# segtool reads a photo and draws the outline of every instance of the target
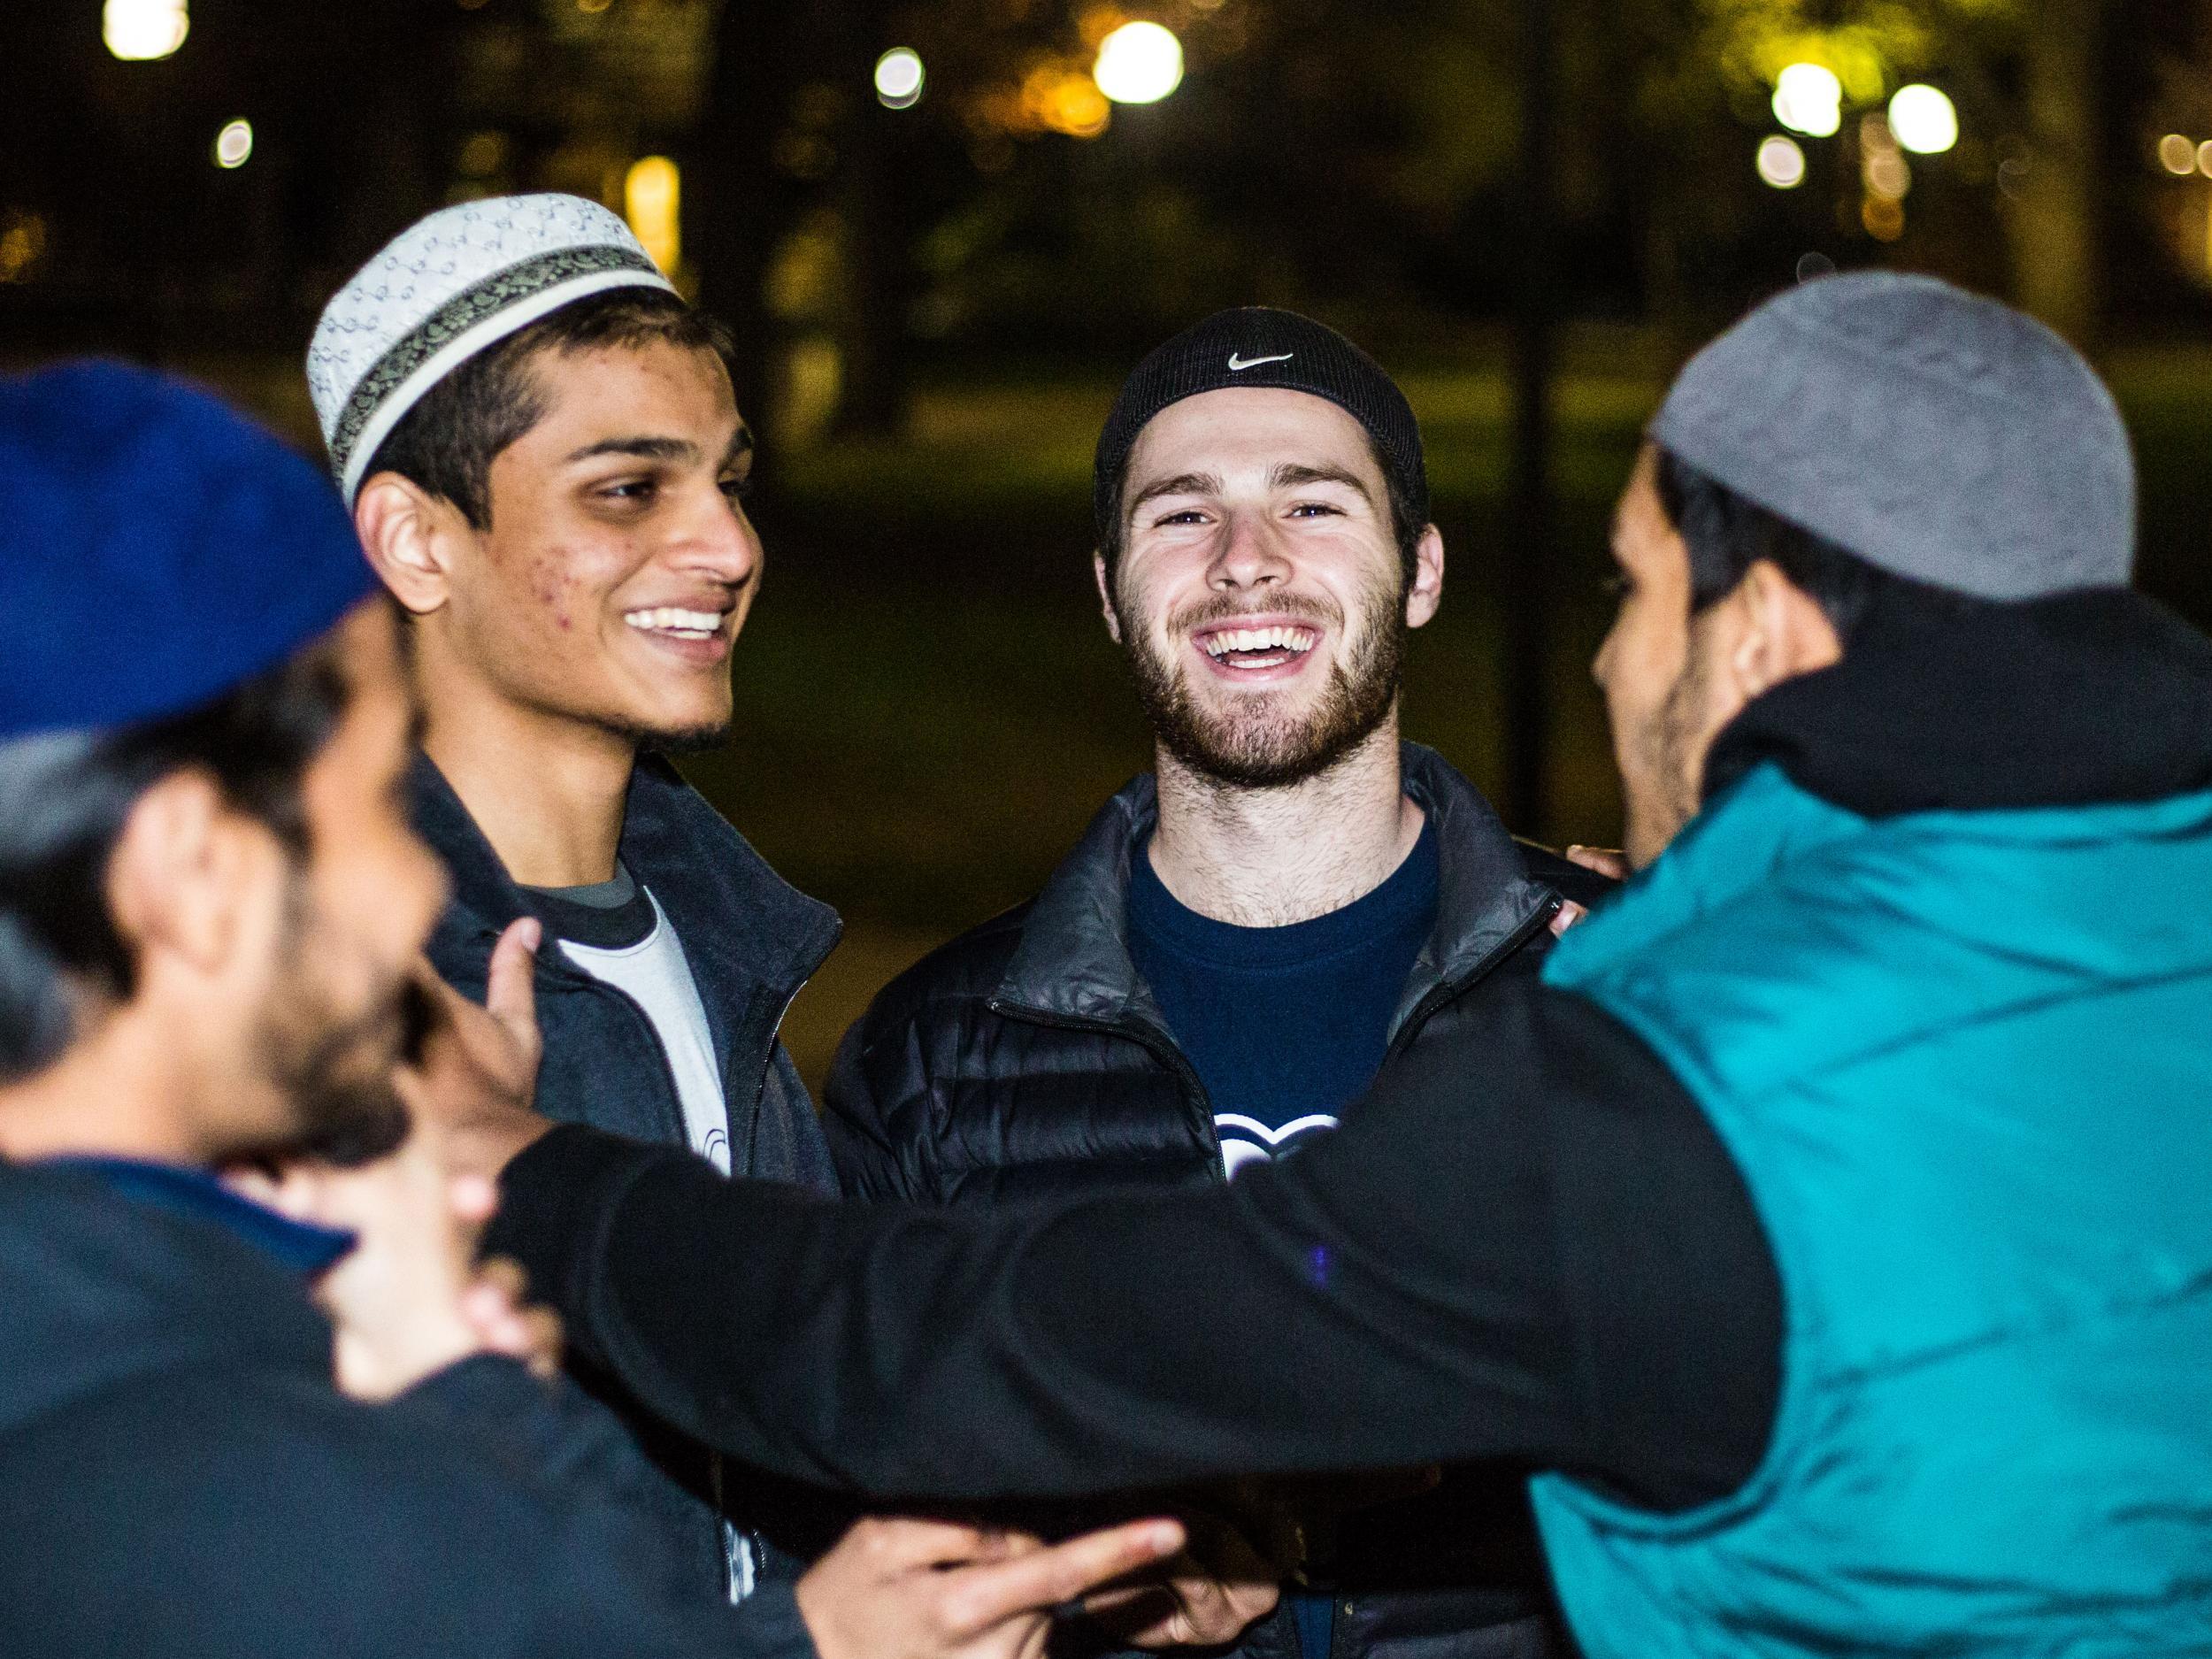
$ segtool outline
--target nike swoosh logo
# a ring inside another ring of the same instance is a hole
[[[1237,373],[1266,364],[1290,360],[1294,354],[1289,353],[1244,359],[1233,351],[1228,360],[1228,367],[1231,373]]]

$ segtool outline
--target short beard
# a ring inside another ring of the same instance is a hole
[[[1301,718],[1208,716],[1195,705],[1185,668],[1159,656],[1148,634],[1116,591],[1115,609],[1135,691],[1158,742],[1189,772],[1223,786],[1242,788],[1272,788],[1299,784],[1325,772],[1368,740],[1388,718],[1397,702],[1407,632],[1402,594],[1395,585],[1367,594],[1363,626],[1348,661],[1333,664],[1318,705]],[[1249,608],[1224,602],[1184,612],[1171,620],[1169,637],[1178,641],[1209,622],[1233,617]],[[1293,607],[1319,622],[1341,621],[1315,607]]]
[[[303,874],[294,872],[271,1001],[264,1010],[255,1038],[264,1077],[295,1106],[295,1133],[284,1152],[351,1167],[388,1155],[403,1144],[411,1126],[410,1115],[394,1084],[394,1072],[409,1039],[411,986],[403,982],[389,1000],[361,1015],[342,1018],[333,1012],[309,965],[319,954]]]
[[[1666,817],[1661,846],[1670,842],[1701,809],[1705,743],[1703,732],[1711,669],[1694,619],[1686,659],[1658,713],[1651,757],[1654,777]]]
[[[632,725],[612,724],[605,727],[641,752],[655,752],[672,757],[711,752],[725,746],[733,727],[734,720],[726,720],[709,726],[659,730]]]

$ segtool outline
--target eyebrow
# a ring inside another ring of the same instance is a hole
[[[1270,476],[1272,486],[1279,488],[1315,483],[1334,483],[1351,488],[1371,506],[1373,499],[1366,483],[1356,474],[1334,466],[1285,463],[1275,467]]]
[[[576,449],[565,457],[565,463],[571,464],[603,456],[613,455],[662,461],[679,462],[695,461],[701,453],[697,445],[685,439],[641,435],[608,438]]]
[[[1157,480],[1145,486],[1130,502],[1127,511],[1132,516],[1149,501],[1168,495],[1220,494],[1223,488],[1222,481],[1217,475],[1193,472]]]

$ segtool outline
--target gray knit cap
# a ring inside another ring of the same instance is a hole
[[[1701,350],[1678,376],[1649,431],[1657,444],[1740,494],[1889,572],[1955,591],[2001,601],[2129,583],[2135,549],[2135,475],[2128,437],[2110,394],[2082,357],[2047,327],[2008,308],[1926,277],[1863,272],[1811,281],[1769,300]]]

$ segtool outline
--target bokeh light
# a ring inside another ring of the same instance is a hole
[[[2186,176],[2198,169],[2199,147],[2185,135],[2178,134],[2168,134],[2160,140],[2158,154],[2162,165],[2170,173],[2177,176]]]
[[[921,97],[925,81],[925,70],[920,56],[910,48],[896,47],[884,52],[874,65],[873,85],[879,103],[892,110],[912,107]]]
[[[1112,105],[1090,74],[1049,64],[1038,65],[1025,78],[1018,97],[1019,122],[1026,130],[1056,132],[1080,139],[1094,139],[1102,134],[1110,125]]]
[[[1175,35],[1156,22],[1137,21],[1122,25],[1102,41],[1092,77],[1106,97],[1118,104],[1139,104],[1158,102],[1174,91],[1184,76],[1183,48]]]
[[[1755,165],[1760,178],[1769,186],[1780,189],[1794,188],[1803,182],[1807,173],[1807,161],[1802,149],[1791,138],[1779,134],[1770,134],[1762,141],[1755,154]]]
[[[680,260],[680,174],[677,164],[666,157],[650,156],[638,160],[626,172],[624,193],[626,218],[644,249],[664,273],[672,276]]]
[[[103,11],[103,39],[108,50],[116,58],[126,61],[153,61],[171,57],[183,45],[190,28],[187,0],[106,0]]]
[[[242,167],[254,152],[254,133],[251,124],[242,118],[227,122],[219,131],[213,143],[213,159],[219,167],[227,170]]]
[[[2208,140],[2197,147],[2195,157],[2197,169],[2208,176],[2212,176],[2212,140]]]
[[[1778,121],[1793,131],[1814,137],[1833,136],[1840,128],[1842,86],[1835,73],[1823,65],[1801,62],[1787,65],[1778,76],[1771,106]]]
[[[1906,150],[1925,155],[1941,154],[1954,148],[1958,141],[1960,129],[1955,108],[1951,99],[1939,88],[1922,82],[1901,87],[1888,104],[1888,125],[1898,144]]]

